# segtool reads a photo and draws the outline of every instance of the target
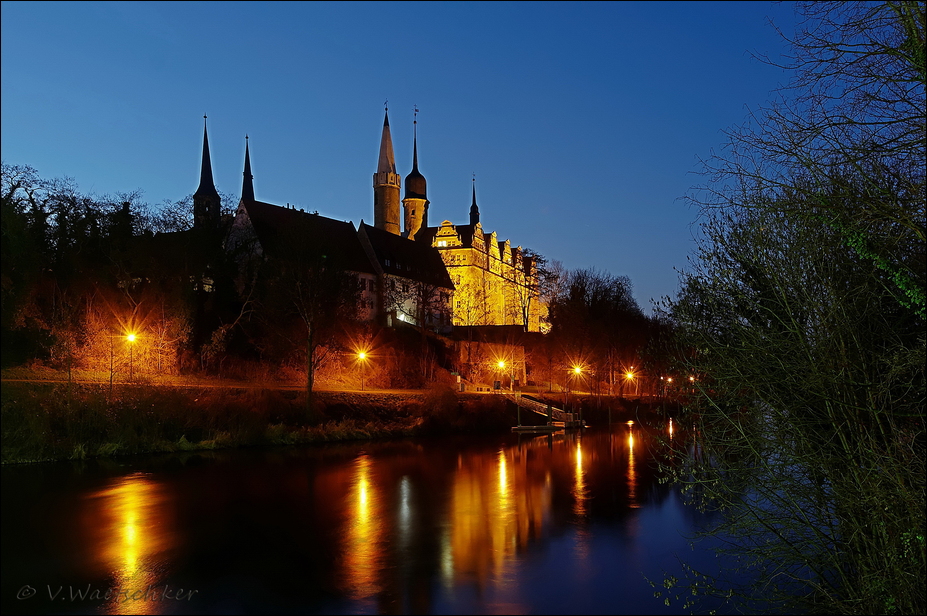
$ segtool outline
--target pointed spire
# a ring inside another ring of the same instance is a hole
[[[253,183],[253,176],[251,170],[250,158],[248,140],[248,136],[246,133],[246,147],[241,196],[242,200],[255,201]]]
[[[375,227],[397,235],[401,234],[400,221],[400,178],[397,174],[390,132],[387,107],[385,111],[377,171],[373,175],[374,201],[374,213]]]
[[[425,178],[418,170],[417,153],[417,106],[414,106],[413,137],[413,163],[411,172],[405,177],[405,198],[422,199],[427,199],[427,184]]]
[[[215,187],[212,173],[208,139],[208,133],[206,125],[206,120],[207,116],[204,113],[204,136],[201,169],[201,175],[199,185],[193,196],[214,196],[218,197],[218,193]]]
[[[475,190],[475,173],[472,180],[472,201],[470,209],[470,223],[473,227],[480,222],[480,215],[478,206],[476,201]]]
[[[387,173],[396,174],[396,169],[388,117],[388,108],[385,112],[384,124],[382,132],[377,173]]]
[[[417,154],[417,106],[414,106],[413,133],[413,171],[418,173]]]

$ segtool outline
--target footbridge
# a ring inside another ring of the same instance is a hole
[[[548,425],[553,427],[568,428],[585,427],[584,422],[575,418],[573,413],[566,412],[551,405],[522,394],[506,393],[505,397],[517,405],[519,409],[524,409],[542,416],[548,419]]]

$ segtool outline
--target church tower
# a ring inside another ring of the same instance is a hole
[[[427,225],[427,211],[429,203],[426,196],[426,181],[423,175],[418,171],[417,154],[417,109],[416,107],[413,125],[413,163],[412,170],[405,179],[405,195],[403,200],[404,216],[404,236],[410,239],[415,239],[415,236],[422,227]]]
[[[206,127],[206,118],[204,114],[204,136],[200,180],[199,185],[193,197],[194,228],[218,228],[220,220],[220,197],[214,185],[208,142],[208,135]]]
[[[246,134],[246,148],[244,164],[243,179],[241,194],[241,201],[255,201],[253,183],[253,176],[251,171],[251,167],[248,140],[248,137]]]
[[[400,178],[396,171],[394,156],[388,119],[388,109],[386,109],[382,133],[377,171],[373,176],[374,200],[374,227],[381,229],[397,235],[401,235],[400,222]]]

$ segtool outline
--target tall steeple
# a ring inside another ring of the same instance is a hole
[[[480,215],[478,206],[476,201],[475,190],[475,175],[474,173],[472,188],[472,201],[469,213],[470,221],[470,225],[474,226],[480,222]]]
[[[248,141],[248,137],[246,133],[246,147],[241,195],[241,201],[255,201],[253,183],[253,176],[251,170],[250,158]]]
[[[414,107],[413,136],[413,164],[412,171],[405,177],[405,195],[403,200],[404,214],[404,236],[412,240],[423,226],[427,226],[427,213],[429,202],[426,195],[426,181],[423,175],[418,171],[417,150],[417,107]]]
[[[374,227],[381,229],[397,235],[401,235],[400,222],[400,178],[396,170],[388,118],[388,109],[386,107],[380,147],[377,171],[373,176],[374,200]]]
[[[199,185],[193,196],[194,222],[194,228],[206,228],[218,226],[220,214],[220,198],[214,184],[208,141],[208,134],[206,124],[207,115],[204,115],[204,134],[200,180]]]

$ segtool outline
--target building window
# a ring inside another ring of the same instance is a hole
[[[445,240],[440,240],[437,242],[437,246],[440,247],[446,247],[447,245],[447,241]]]

